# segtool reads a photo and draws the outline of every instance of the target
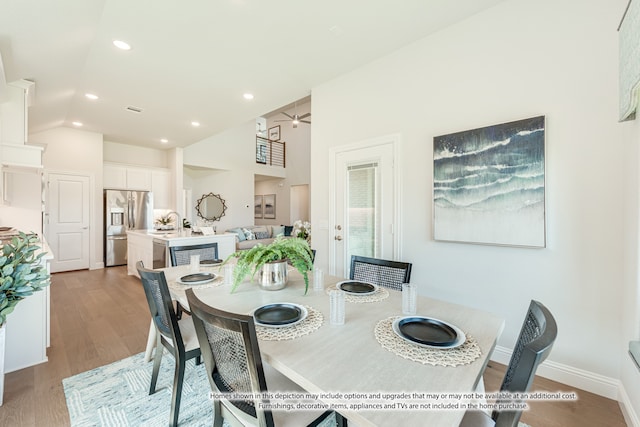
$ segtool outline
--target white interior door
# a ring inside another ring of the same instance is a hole
[[[51,264],[51,272],[58,272],[85,269],[89,269],[90,203],[90,177],[85,175],[63,174],[50,173],[48,177],[48,186],[46,232],[46,237],[55,257]]]
[[[333,254],[330,258],[330,273],[348,278],[351,255],[357,255],[388,259],[396,259],[399,245],[395,231],[397,219],[397,209],[396,178],[394,170],[394,140],[382,144],[378,142],[352,149],[337,151],[333,159],[335,175],[333,190],[335,195],[334,212],[330,229],[333,236],[330,245]]]

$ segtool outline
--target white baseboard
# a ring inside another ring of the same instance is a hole
[[[538,367],[536,374],[542,377],[590,392],[605,397],[618,401],[621,384],[619,380],[551,361],[547,360]],[[491,357],[492,360],[505,365],[508,365],[513,350],[497,345]]]
[[[626,423],[630,427],[640,427],[640,421],[638,415],[634,412],[634,407],[621,382],[615,379],[547,360],[540,365],[536,373],[539,376],[608,398],[618,401]],[[497,345],[491,357],[491,360],[501,364],[508,365],[512,354],[512,350]]]
[[[632,403],[629,398],[623,385],[621,383],[620,389],[619,402],[626,424],[630,427],[640,427],[640,420],[638,416],[635,412]]]

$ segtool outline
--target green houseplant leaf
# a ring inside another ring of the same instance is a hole
[[[20,232],[18,236],[12,238],[11,242],[3,245],[0,258],[0,326],[4,324],[8,315],[13,311],[18,302],[49,285],[50,281],[46,267],[40,262],[45,253],[37,254],[39,240],[37,236]]]
[[[250,274],[252,280],[265,263],[286,260],[303,275],[305,283],[305,294],[307,293],[309,281],[308,277],[308,273],[313,267],[313,258],[311,250],[307,241],[303,239],[294,237],[290,238],[277,237],[270,245],[258,244],[247,250],[238,251],[228,257],[224,263],[226,263],[233,258],[237,259],[236,265],[234,271],[234,278],[231,292],[235,291],[238,285]]]

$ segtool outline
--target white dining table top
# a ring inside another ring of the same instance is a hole
[[[310,306],[321,312],[325,320],[320,328],[307,335],[288,340],[274,341],[260,341],[259,345],[263,359],[310,393],[356,393],[368,396],[372,393],[438,393],[468,393],[474,391],[504,325],[503,319],[487,312],[422,296],[418,297],[416,315],[439,319],[459,327],[465,334],[474,336],[481,350],[481,356],[471,363],[454,367],[431,366],[403,358],[382,347],[374,335],[374,328],[380,320],[393,316],[401,316],[401,292],[389,290],[389,297],[380,302],[360,303],[345,302],[345,324],[333,327],[329,322],[329,297],[326,292],[313,290],[311,274],[308,293],[304,295],[304,282],[298,271],[290,273],[288,285],[283,289],[276,291],[261,290],[255,283],[244,282],[232,293],[229,285],[194,289],[196,296],[209,305],[227,311],[246,314],[265,304],[287,302]],[[395,410],[366,410],[342,409],[338,411],[348,419],[352,426],[457,426],[464,413],[464,409],[400,409],[398,404]],[[188,266],[164,268],[167,281],[175,283],[176,279],[190,272]],[[186,294],[170,285],[172,296],[187,307]],[[325,288],[345,279],[325,275]],[[357,403],[369,401],[353,397],[350,402]],[[434,403],[434,399],[426,399],[423,403]],[[217,268],[206,270],[221,274]],[[406,403],[401,399],[396,402]]]

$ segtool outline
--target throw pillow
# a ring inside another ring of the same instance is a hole
[[[237,228],[228,229],[227,232],[234,233],[238,236],[237,237],[238,241],[242,241],[246,240],[246,238],[244,232],[239,227]]]
[[[272,226],[272,236],[274,237],[283,236],[285,227],[283,226]]]
[[[263,226],[257,226],[252,229],[256,239],[266,239],[271,237],[271,235],[270,231],[267,227]]]
[[[242,228],[243,233],[244,231],[245,239],[248,240],[253,240],[255,239],[255,235],[252,230],[246,228]]]
[[[287,236],[291,236],[292,230],[293,230],[293,226],[284,226],[284,235]]]

